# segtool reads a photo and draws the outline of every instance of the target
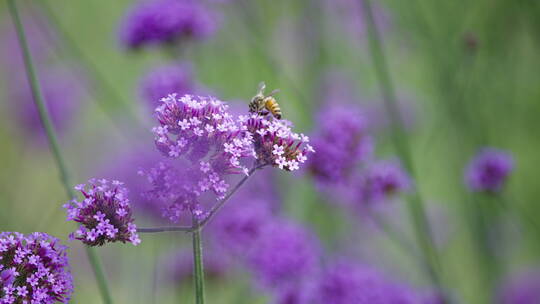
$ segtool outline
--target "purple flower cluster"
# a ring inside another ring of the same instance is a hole
[[[144,173],[152,185],[152,189],[147,193],[152,197],[159,200],[173,202],[166,210],[165,215],[175,222],[179,220],[181,212],[187,210],[196,216],[205,217],[199,199],[204,193],[214,193],[218,199],[222,199],[229,188],[229,184],[225,180],[226,175],[241,173],[247,174],[249,170],[242,162],[253,155],[252,138],[249,132],[242,130],[240,126],[227,111],[228,106],[221,101],[210,97],[197,97],[188,95],[178,98],[174,94],[162,99],[162,103],[156,110],[156,115],[160,125],[153,128],[157,148],[166,156],[174,161],[161,162],[149,171]]]
[[[373,149],[373,141],[366,131],[367,127],[367,123],[359,109],[353,106],[340,106],[332,105],[322,110],[317,124],[319,128],[313,136],[313,144],[317,152],[314,156],[310,158],[309,166],[309,170],[318,183],[324,185],[333,185],[347,183],[351,178],[355,170],[359,164],[369,158]]]
[[[68,214],[67,219],[80,223],[80,226],[74,233],[70,234],[70,238],[77,239],[90,246],[101,246],[108,242],[115,242],[119,241],[123,243],[129,242],[136,246],[141,242],[137,233],[137,229],[131,214],[131,209],[127,195],[127,191],[122,182],[116,181],[109,182],[105,179],[96,180],[91,178],[87,185],[79,185],[74,188],[83,194],[84,199],[80,201],[75,200],[64,205]]]
[[[392,304],[396,303],[405,304],[419,303],[418,295],[411,289],[406,286],[388,280],[383,275],[373,268],[348,261],[343,260],[334,263],[327,267],[323,272],[312,288],[311,299],[306,303],[323,304],[329,303],[336,304],[347,304],[351,303],[364,304]]]
[[[216,17],[217,15],[199,1],[193,0],[151,0],[149,1],[141,1],[134,6],[124,19],[121,31],[121,41],[127,48],[136,49],[149,45],[154,45],[174,43],[191,39],[203,39],[213,34],[217,30]]]
[[[465,173],[465,181],[471,191],[478,191],[497,192],[501,190],[513,169],[514,163],[512,156],[508,152],[493,148],[483,148],[470,162]]]
[[[210,226],[211,235],[217,244],[231,253],[235,255],[243,255],[250,251],[272,223],[274,219],[271,211],[267,202],[260,198],[242,199],[235,195],[235,202],[229,206],[225,206],[223,214],[216,218]]]
[[[0,237],[0,303],[4,304],[25,303],[37,303],[50,304],[59,302],[68,303],[73,290],[72,277],[69,268],[68,258],[66,253],[67,247],[61,245],[59,240],[45,233],[33,233],[26,236],[16,232],[1,232]]]
[[[357,188],[359,195],[359,201],[364,205],[379,202],[398,192],[404,192],[410,190],[412,185],[411,179],[401,166],[398,161],[379,160],[371,163],[367,166],[358,180],[359,183]]]
[[[258,281],[269,287],[274,287],[299,282],[317,271],[320,253],[320,249],[315,237],[306,229],[294,223],[283,220],[275,220],[272,225],[268,226],[255,244],[249,255],[248,263]]]
[[[308,144],[310,138],[303,134],[297,134],[291,130],[292,123],[284,120],[269,119],[260,115],[254,114],[250,116],[240,116],[239,120],[250,133],[253,137],[255,156],[259,165],[270,165],[288,171],[299,170],[300,164],[306,162],[308,154],[315,152],[314,148]]]
[[[193,94],[197,89],[193,76],[192,67],[187,63],[179,63],[181,64],[166,65],[155,68],[148,73],[141,81],[141,91],[144,101],[150,106],[152,110],[159,106],[161,99],[168,96],[170,94],[175,93],[179,96],[187,94]]]

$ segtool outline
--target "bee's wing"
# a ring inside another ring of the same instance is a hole
[[[258,88],[259,93],[261,93],[265,90],[266,86],[264,81],[263,81],[259,83]]]
[[[275,90],[271,91],[269,95],[266,96],[272,96],[280,92],[280,90],[278,89],[273,89]]]

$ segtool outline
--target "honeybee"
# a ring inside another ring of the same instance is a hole
[[[258,113],[262,115],[266,115],[270,113],[277,119],[281,119],[282,115],[281,109],[279,105],[273,95],[279,92],[278,88],[274,90],[268,95],[264,95],[264,91],[266,87],[264,81],[259,84],[258,94],[254,96],[249,104],[249,111],[253,113]]]

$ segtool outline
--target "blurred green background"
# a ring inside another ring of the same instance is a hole
[[[537,218],[539,196],[540,135],[538,124],[540,109],[540,2],[532,0],[415,0],[407,1],[387,0],[374,3],[384,12],[383,40],[392,78],[398,91],[404,95],[415,112],[414,125],[406,132],[411,143],[417,176],[416,184],[431,209],[444,214],[447,238],[441,249],[444,278],[463,303],[480,303],[484,300],[481,265],[467,219],[470,207],[480,199],[467,194],[462,181],[463,167],[480,146],[494,146],[512,151],[516,161],[516,169],[504,194],[506,208],[492,203],[487,208],[500,208],[509,226],[500,237],[501,266],[504,273],[534,266],[540,253],[540,232],[527,218]],[[209,40],[188,45],[181,56],[192,62],[198,80],[223,100],[249,100],[261,79],[271,88],[281,88],[279,98],[284,114],[303,132],[308,133],[315,127],[313,118],[324,101],[323,77],[337,71],[349,79],[354,87],[349,102],[382,105],[381,95],[369,52],[367,34],[362,25],[360,6],[352,0],[273,1],[239,0],[209,4],[223,15],[218,33]],[[79,68],[88,79],[100,78],[91,94],[86,94],[82,113],[61,143],[70,170],[76,183],[88,180],[93,168],[121,149],[134,136],[152,146],[149,130],[154,120],[141,105],[138,83],[148,68],[171,61],[170,53],[156,49],[132,53],[124,51],[118,41],[118,24],[133,1],[81,1],[47,0],[68,40],[53,46],[58,61]],[[61,206],[66,200],[53,159],[47,148],[27,143],[7,105],[8,94],[2,94],[0,121],[0,230],[21,232],[44,231],[65,240],[74,227],[67,222]],[[189,282],[178,288],[161,282],[155,286],[155,266],[169,249],[189,245],[189,237],[182,234],[143,235],[141,247],[109,246],[99,250],[109,275],[114,297],[118,303],[193,303],[192,290]],[[343,210],[325,204],[308,179],[280,173],[280,192],[288,213],[316,230],[331,252],[333,240],[355,228],[351,224],[333,225],[344,216]],[[421,270],[387,238],[366,236],[365,245],[382,254],[376,258],[418,285],[426,282]],[[97,289],[80,244],[72,241],[71,261],[75,280],[74,303],[99,303]],[[249,286],[246,274],[238,274],[238,280],[210,281],[207,293],[210,303],[236,303]],[[387,130],[376,134],[376,154],[382,157],[396,156]],[[19,5],[50,18],[39,1],[20,1]],[[12,26],[3,0],[0,4],[0,23],[4,29]],[[265,297],[253,292],[245,303],[265,303]],[[407,218],[406,212],[398,208],[398,217]],[[6,93],[6,81],[1,81],[0,89]],[[83,54],[73,53],[73,46]],[[103,89],[104,81],[111,89]]]

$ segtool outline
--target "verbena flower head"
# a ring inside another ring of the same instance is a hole
[[[199,1],[191,0],[151,0],[149,1],[141,1],[134,6],[124,19],[121,31],[121,41],[128,48],[135,49],[150,45],[169,44],[181,42],[188,40],[197,40],[205,38],[213,34],[217,27],[216,14]]]
[[[175,93],[179,96],[186,94],[193,94],[197,88],[194,80],[191,66],[186,63],[179,63],[181,64],[176,64],[157,67],[150,71],[141,81],[141,90],[142,96],[148,105],[153,109],[159,106],[161,98],[167,97],[170,93]]]
[[[512,156],[508,152],[493,148],[483,148],[470,162],[465,173],[465,181],[471,191],[478,191],[497,192],[501,190],[513,169],[514,163]]]
[[[330,105],[321,111],[318,121],[319,130],[313,136],[313,144],[317,152],[310,158],[309,165],[309,170],[319,184],[326,185],[342,184],[349,181],[357,166],[371,155],[373,144],[372,138],[366,133],[367,125],[366,121],[360,110],[353,106],[335,105]]]
[[[252,160],[253,152],[252,137],[250,133],[242,129],[238,123],[227,110],[228,106],[223,102],[214,98],[188,95],[178,98],[173,94],[162,100],[162,104],[156,109],[156,115],[160,125],[153,128],[156,146],[170,161],[160,163],[149,171],[144,173],[152,185],[152,189],[148,193],[152,198],[167,202],[171,202],[165,211],[165,215],[175,222],[179,220],[181,214],[185,211],[191,212],[194,216],[202,218],[206,215],[201,204],[204,195],[220,199],[224,197],[229,188],[226,177],[233,174],[248,174],[249,170],[244,162]]]
[[[371,267],[359,265],[346,260],[341,260],[330,265],[322,274],[314,285],[311,295],[312,299],[306,303],[321,304],[348,304],[352,303],[361,304],[392,304],[394,303],[407,304],[419,303],[418,295],[406,286],[391,281],[387,279],[380,273]]]
[[[81,192],[84,198],[80,201],[74,200],[64,205],[68,215],[67,219],[72,220],[80,224],[79,228],[75,232],[70,235],[70,238],[77,239],[90,246],[101,246],[109,242],[120,242],[124,243],[129,242],[136,246],[141,242],[138,235],[136,226],[132,217],[131,208],[127,195],[127,191],[122,182],[103,179],[98,180],[90,179],[87,185],[79,185],[74,188]]]
[[[33,233],[26,236],[16,232],[1,232],[0,237],[0,303],[4,304],[25,303],[41,303],[45,304],[62,303],[68,303],[73,290],[72,277],[69,268],[68,258],[66,253],[67,247],[62,245],[59,240],[45,233]]]
[[[392,196],[400,192],[405,192],[411,189],[412,183],[410,178],[398,161],[380,160],[369,164],[358,180],[359,182],[358,188],[361,204],[369,204],[379,202]]]
[[[521,273],[509,279],[504,285],[499,292],[497,303],[504,304],[529,304],[540,303],[540,272],[537,269]]]
[[[286,171],[291,171],[298,170],[301,164],[306,162],[308,158],[308,154],[315,152],[314,148],[309,144],[309,137],[303,134],[294,133],[291,129],[292,123],[288,121],[269,118],[271,115],[265,117],[255,114],[248,116],[240,116],[239,120],[243,123],[245,129],[249,131],[253,138],[255,156],[259,165],[270,165]]]
[[[248,262],[257,280],[267,287],[275,287],[299,282],[307,277],[314,274],[317,270],[320,254],[320,248],[314,236],[304,228],[292,223],[281,220],[276,220],[271,226],[266,228],[266,230],[249,254]]]

